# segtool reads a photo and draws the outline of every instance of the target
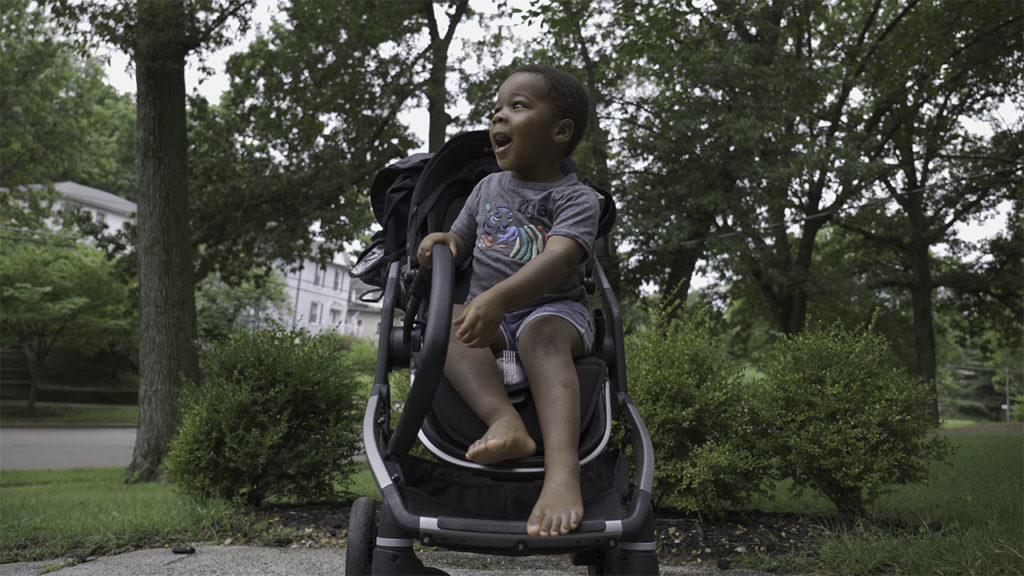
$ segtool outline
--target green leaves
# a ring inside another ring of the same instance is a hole
[[[133,319],[127,312],[128,288],[117,280],[111,265],[100,250],[63,241],[51,243],[30,237],[22,237],[16,240],[3,240],[3,254],[0,258],[0,284],[4,301],[3,328],[4,340],[14,342],[39,342],[48,348],[58,341],[87,353],[99,350],[133,334]]]
[[[267,497],[296,498],[309,501],[336,497],[338,488],[354,469],[352,458],[359,449],[359,410],[353,399],[357,384],[353,366],[347,356],[346,343],[332,333],[315,336],[274,326],[262,331],[238,330],[202,359],[206,381],[189,385],[183,393],[182,420],[167,459],[168,472],[185,492],[197,496],[213,496],[257,506]]]
[[[6,1],[0,21],[3,57],[0,61],[0,155],[0,185],[8,186],[72,180],[131,198],[135,197],[134,152],[134,102],[130,96],[119,95],[107,84],[100,62],[60,35],[55,24],[44,8],[22,0]]]
[[[113,266],[100,250],[70,241],[20,232],[0,239],[0,298],[3,308],[0,318],[0,339],[9,344],[17,344],[28,362],[31,376],[29,407],[33,409],[43,369],[52,350],[57,346],[89,355],[102,351],[134,350],[135,321],[134,313],[130,312],[129,287],[119,280]]]
[[[753,495],[761,492],[771,475],[771,461],[757,446],[757,419],[752,410],[751,391],[741,377],[737,366],[725,356],[707,310],[686,317],[674,318],[664,308],[650,312],[648,325],[635,331],[627,339],[627,362],[632,395],[643,417],[655,447],[656,468],[654,494],[660,504],[712,515],[743,505]]]
[[[797,488],[813,488],[824,494],[844,515],[863,515],[868,504],[898,485],[921,481],[926,477],[931,461],[945,457],[949,450],[946,442],[936,434],[930,411],[935,399],[928,384],[893,366],[886,340],[868,330],[849,332],[837,325],[814,324],[801,334],[781,342],[767,371],[766,393],[762,407],[764,421],[771,423],[771,433],[767,436],[770,450],[779,460],[780,469],[791,475]]]
[[[414,145],[408,131],[396,116],[417,92],[416,73],[422,69],[413,34],[423,26],[419,3],[329,2],[299,0],[289,5],[285,17],[246,50],[231,57],[227,65],[233,84],[218,107],[193,101],[190,132],[192,205],[196,236],[201,248],[200,276],[218,269],[229,282],[255,266],[294,261],[313,252],[319,236],[320,257],[328,258],[367,228],[372,220],[366,192],[376,171]]]

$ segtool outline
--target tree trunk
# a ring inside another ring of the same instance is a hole
[[[33,412],[38,398],[38,390],[40,385],[42,364],[37,361],[38,355],[32,353],[31,348],[26,342],[23,346],[23,353],[30,376],[28,401],[27,408],[29,412]]]
[[[26,362],[30,378],[27,408],[30,412],[34,411],[38,398],[38,392],[42,382],[42,377],[46,359],[53,346],[53,340],[45,336],[38,335],[29,337],[22,341],[22,354]]]
[[[904,128],[893,138],[904,177],[904,193],[894,195],[893,199],[903,210],[907,218],[909,239],[906,245],[906,256],[911,275],[910,287],[915,349],[915,369],[917,376],[929,384],[936,399],[931,408],[933,420],[938,425],[939,417],[937,401],[936,359],[932,297],[934,287],[929,250],[932,243],[928,237],[930,226],[924,205],[926,196],[921,193],[923,184],[929,181],[924,169],[919,171],[918,165],[928,166],[928,161],[916,157],[913,144],[915,126],[912,121],[904,122]]]
[[[683,245],[672,249],[672,253],[669,259],[669,266],[668,275],[666,279],[667,285],[663,287],[666,302],[676,301],[685,306],[693,276],[698,261],[704,256],[705,246],[703,241],[692,243],[692,241],[707,237],[710,232],[715,220],[714,214],[707,212],[691,214],[694,232],[688,237]],[[672,309],[676,313],[682,313],[684,308],[678,307]]]
[[[916,360],[915,361],[916,375],[930,384],[933,393],[937,394],[936,382],[937,362],[936,356],[932,299],[934,287],[930,268],[929,245],[920,224],[914,221],[922,219],[920,214],[914,215],[912,209],[909,214],[911,223],[909,254],[909,262],[912,276],[910,288]],[[937,424],[939,417],[937,403],[932,405],[933,419]]]
[[[607,134],[599,123],[598,106],[603,103],[604,99],[597,80],[598,64],[591,56],[589,46],[583,34],[583,23],[579,13],[571,2],[562,2],[561,5],[571,20],[576,51],[583,60],[583,67],[586,78],[586,86],[589,98],[588,123],[586,136],[589,140],[594,166],[593,180],[596,185],[610,192],[612,188],[609,164],[608,143]],[[621,265],[616,248],[615,233],[614,228],[609,234],[609,252],[606,271],[613,293],[621,295]],[[689,276],[687,276],[687,288],[689,284]]]
[[[434,14],[434,3],[428,0],[424,2],[431,42],[430,58],[430,73],[425,89],[429,118],[429,137],[428,147],[430,152],[435,152],[446,142],[446,130],[451,118],[446,111],[447,99],[446,81],[447,73],[448,51],[456,29],[468,8],[468,0],[459,0],[455,5],[455,9],[449,20],[445,35],[441,36],[437,21]]]
[[[686,303],[693,275],[698,261],[703,255],[703,244],[693,248],[687,247],[675,248],[671,257],[666,286],[663,293],[666,301],[678,301],[681,305]]]
[[[132,460],[127,472],[131,479],[148,481],[160,478],[162,464],[178,422],[177,400],[182,379],[196,380],[199,372],[195,346],[196,324],[188,200],[184,64],[187,50],[185,44],[185,10],[181,1],[138,0],[135,58],[137,81],[137,115],[138,227],[140,342],[140,376],[138,432]]]
[[[425,92],[427,97],[427,105],[429,117],[429,137],[428,148],[430,152],[436,152],[444,143],[446,139],[446,130],[450,118],[445,109],[447,101],[447,93],[445,84],[447,67],[447,47],[436,44],[431,51],[431,70]]]
[[[803,332],[806,322],[809,294],[809,286],[813,261],[813,252],[816,241],[816,236],[823,225],[827,222],[826,218],[808,220],[805,224],[801,236],[793,269],[790,274],[790,282],[788,298],[789,302],[785,324],[781,327],[784,334],[793,335]]]

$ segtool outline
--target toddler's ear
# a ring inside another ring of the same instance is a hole
[[[574,124],[572,120],[568,119],[562,119],[555,123],[554,136],[555,142],[561,144],[566,144],[570,141],[574,131]]]

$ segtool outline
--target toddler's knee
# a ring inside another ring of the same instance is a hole
[[[533,357],[556,355],[571,355],[572,345],[572,339],[579,337],[574,327],[566,320],[560,317],[551,315],[537,318],[528,323],[522,330],[518,343],[520,356],[526,359]]]

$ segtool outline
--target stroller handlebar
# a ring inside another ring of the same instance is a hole
[[[451,297],[454,287],[454,259],[452,251],[445,244],[439,243],[432,247],[433,262],[430,277],[430,289],[422,348],[413,355],[412,362],[415,378],[397,425],[388,445],[388,454],[405,454],[411,449],[427,412],[430,406],[445,364],[451,327],[452,303]],[[423,288],[421,277],[427,277],[426,269],[420,269],[413,284]]]

